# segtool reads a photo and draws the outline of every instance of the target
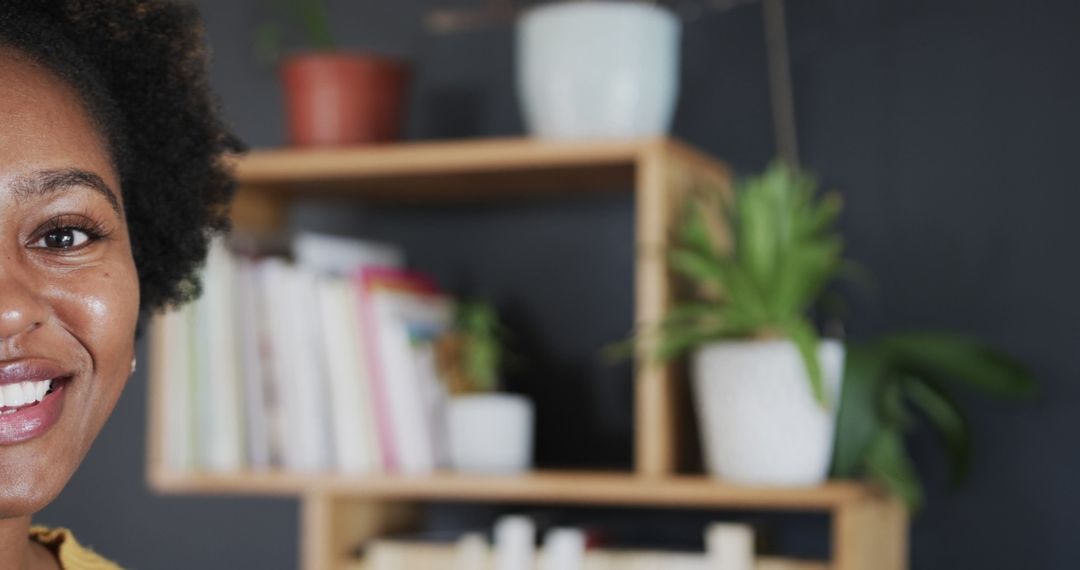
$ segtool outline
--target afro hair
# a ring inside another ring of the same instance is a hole
[[[0,0],[0,45],[23,53],[74,86],[107,141],[121,182],[123,200],[140,287],[142,314],[184,303],[200,294],[198,271],[205,259],[210,238],[228,229],[228,207],[236,186],[226,159],[228,153],[242,150],[242,145],[224,125],[209,87],[206,69],[207,54],[198,11],[190,4],[167,0]]]

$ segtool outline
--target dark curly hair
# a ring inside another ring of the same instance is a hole
[[[224,157],[227,152],[241,150],[241,144],[223,124],[208,85],[203,31],[197,10],[189,4],[167,0],[0,0],[0,44],[25,54],[73,86],[106,139],[121,182],[124,205],[141,292],[142,314],[193,299],[200,289],[197,271],[206,257],[210,237],[228,228],[228,206],[236,186]]]

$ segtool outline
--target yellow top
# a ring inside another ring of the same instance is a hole
[[[56,555],[62,570],[123,570],[119,566],[101,557],[89,549],[79,544],[68,529],[51,529],[43,527],[32,527],[30,531],[30,538],[36,542],[44,546]]]

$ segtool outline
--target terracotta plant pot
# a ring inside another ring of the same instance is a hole
[[[390,142],[399,139],[404,121],[410,69],[407,63],[389,58],[367,55],[343,53],[318,53],[292,56],[282,61],[281,72],[285,95],[290,143],[299,146],[326,146]]]

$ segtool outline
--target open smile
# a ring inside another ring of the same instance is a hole
[[[62,412],[66,388],[74,375],[50,361],[34,360],[24,360],[0,365],[0,446],[17,444],[31,440],[44,434],[56,423]]]

